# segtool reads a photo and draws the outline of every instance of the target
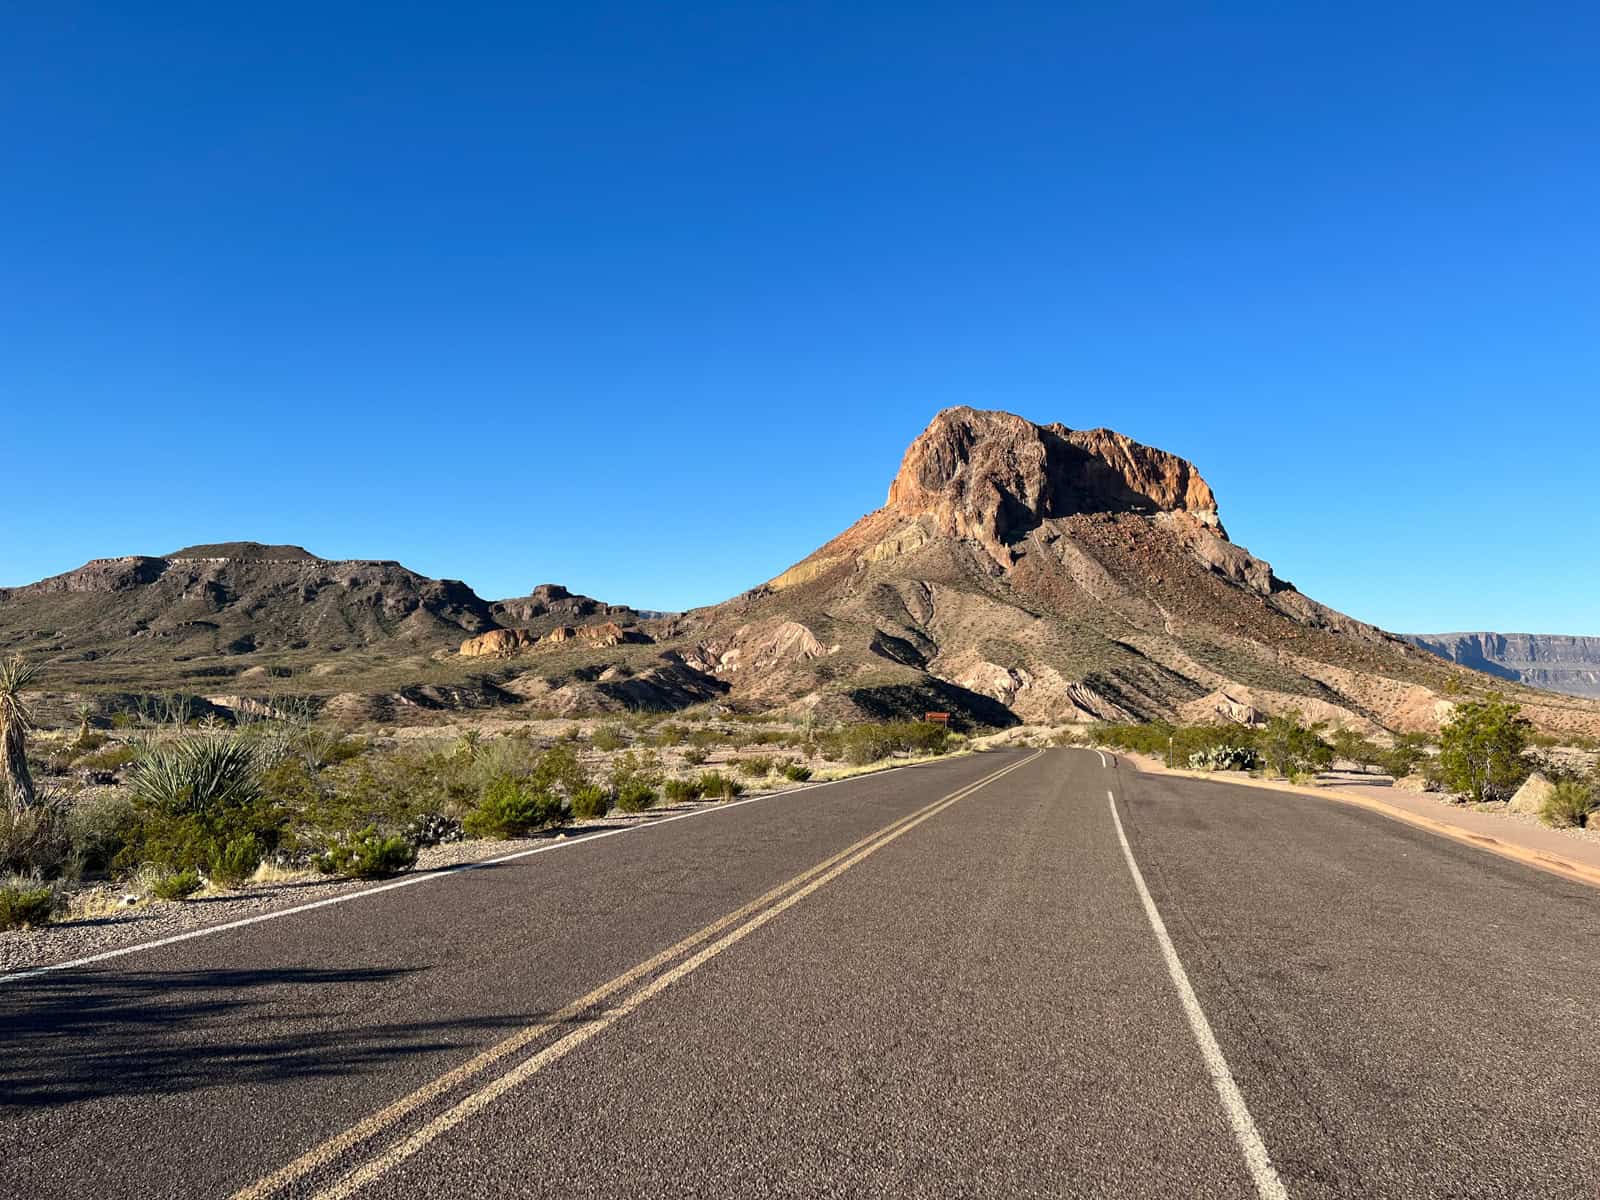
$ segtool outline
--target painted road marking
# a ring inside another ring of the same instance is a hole
[[[462,873],[625,834],[648,830],[683,819],[721,812],[781,796],[791,796],[869,777],[856,776],[731,802],[659,819],[648,823],[579,836],[485,860],[464,863],[409,875],[399,880],[323,899],[57,963],[44,965],[0,975],[0,986],[49,973],[77,968],[137,953],[337,905]]]
[[[336,1161],[341,1155],[558,1027],[582,1019],[589,1009],[789,893],[788,898],[688,961],[589,1021],[566,1037],[509,1072],[519,1081],[593,1036],[690,971],[902,833],[1041,755],[1041,751],[992,773],[886,825],[572,1002],[547,1020],[531,1025],[307,1152],[284,1167],[235,1193],[232,1200],[264,1200],[309,1174]],[[373,1174],[372,1167],[416,1139],[415,1134],[339,1182],[329,1195],[347,1195],[471,1114],[466,1112]],[[447,1111],[446,1117],[494,1089],[499,1080]],[[502,1086],[469,1111],[473,1112],[514,1085]],[[551,1050],[566,1046],[551,1058]]]
[[[1266,1200],[1287,1200],[1288,1194],[1272,1163],[1267,1150],[1195,993],[1135,859],[1118,814],[1114,793],[1107,791],[1111,812],[1122,851],[1188,1021],[1259,1196]]]

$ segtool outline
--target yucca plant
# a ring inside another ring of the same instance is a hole
[[[129,781],[135,800],[172,816],[207,816],[222,810],[246,808],[261,797],[257,756],[254,746],[234,736],[206,736],[189,738],[147,749],[133,768]]]
[[[36,797],[26,755],[27,737],[34,727],[34,715],[22,695],[31,688],[39,673],[38,665],[25,660],[19,655],[13,655],[0,663],[0,771],[10,803],[14,809],[29,808],[35,803]]]

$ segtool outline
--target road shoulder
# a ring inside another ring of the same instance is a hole
[[[1508,819],[1501,814],[1476,811],[1463,806],[1446,805],[1428,797],[1399,792],[1381,798],[1373,794],[1378,788],[1309,787],[1230,773],[1224,778],[1212,773],[1173,769],[1151,757],[1119,751],[1116,756],[1143,773],[1242,786],[1265,791],[1307,796],[1366,809],[1389,818],[1580,883],[1600,888],[1600,842],[1564,836],[1561,832]]]

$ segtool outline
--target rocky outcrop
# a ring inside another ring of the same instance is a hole
[[[460,645],[459,652],[463,657],[509,657],[536,644],[539,639],[523,630],[507,629],[494,629],[465,641]]]
[[[1482,633],[1456,633],[1452,634],[1405,635],[1407,641],[1434,654],[1470,668],[1535,687],[1577,696],[1600,697],[1600,637],[1556,635]]]
[[[1199,523],[1220,530],[1216,501],[1208,485],[1190,463],[1172,454],[1140,444],[1109,430],[1074,431],[1060,424],[1038,426],[1012,414],[960,407],[944,410],[911,445],[890,488],[886,508],[906,518],[928,518],[939,536],[976,540],[1004,568],[1014,563],[1013,543],[1046,519],[1089,513],[1187,512]]]
[[[508,658],[528,650],[566,646],[576,646],[594,649],[611,647],[632,642],[643,643],[651,640],[639,630],[625,628],[614,622],[604,622],[580,627],[558,626],[541,636],[524,629],[496,629],[466,640],[460,645],[459,652],[463,657],[495,657]]]

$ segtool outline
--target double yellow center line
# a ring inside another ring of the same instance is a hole
[[[317,1146],[285,1166],[236,1192],[231,1200],[267,1200],[312,1173],[334,1167],[353,1149],[559,1028],[576,1024],[573,1030],[473,1092],[406,1137],[369,1158],[317,1194],[318,1200],[341,1200],[352,1195],[547,1066],[571,1052],[806,897],[924,821],[1037,758],[1039,750],[881,828],[580,997],[544,1021],[532,1024]],[[648,982],[606,1007],[599,1006],[653,975]]]

